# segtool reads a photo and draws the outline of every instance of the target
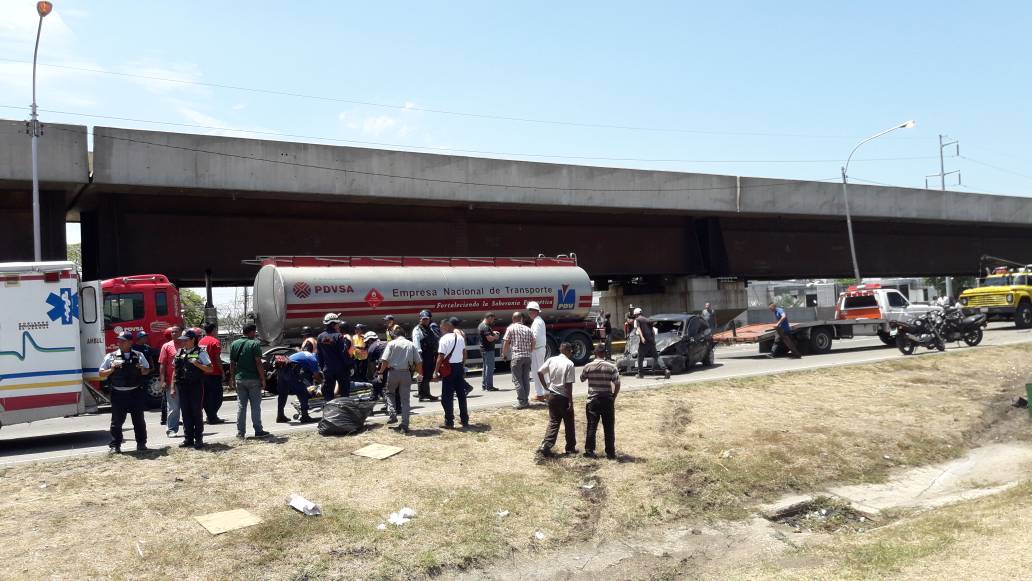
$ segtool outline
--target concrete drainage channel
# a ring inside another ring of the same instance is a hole
[[[798,532],[812,532],[823,533],[843,531],[859,532],[887,524],[892,519],[882,515],[887,511],[899,509],[928,510],[956,502],[974,499],[1002,492],[1027,479],[1032,462],[1032,444],[1020,442],[1005,442],[974,448],[962,457],[949,462],[905,470],[884,483],[834,487],[819,495],[786,497],[761,509],[761,515],[769,521],[791,526]]]

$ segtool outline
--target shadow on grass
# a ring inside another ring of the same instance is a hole
[[[123,452],[123,455],[130,457],[137,460],[156,460],[168,456],[171,447],[166,446],[161,448],[151,448],[144,451],[135,451],[137,450]]]
[[[410,429],[408,435],[414,437],[428,437],[439,436],[442,434],[442,430],[437,428],[423,428],[421,429]]]
[[[463,432],[476,433],[483,433],[490,432],[492,428],[489,424],[476,423],[472,423],[467,426],[459,429],[459,431]]]

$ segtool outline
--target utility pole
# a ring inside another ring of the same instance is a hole
[[[955,156],[959,156],[959,140],[955,140],[948,142],[943,141],[946,136],[939,134],[939,141],[940,173],[925,176],[925,187],[929,190],[929,178],[939,178],[942,192],[946,190],[946,186],[945,179],[947,175],[956,174],[958,178],[957,185],[961,185],[961,177],[960,170],[956,170],[948,172],[945,171],[944,156],[944,151],[946,147],[955,146]]]

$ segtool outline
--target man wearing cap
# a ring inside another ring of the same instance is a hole
[[[242,330],[244,336],[234,341],[230,347],[230,384],[236,391],[238,400],[237,423],[237,438],[242,439],[246,436],[246,419],[248,406],[250,405],[252,425],[255,437],[265,437],[271,434],[263,429],[261,414],[262,395],[266,388],[266,379],[260,344],[256,338],[256,324],[246,324]]]
[[[327,313],[323,320],[326,329],[317,337],[317,357],[323,376],[322,394],[326,403],[334,399],[337,390],[342,398],[350,396],[351,382],[350,378],[353,364],[350,354],[351,340],[340,331],[342,323],[337,314]]]
[[[586,408],[587,427],[584,457],[595,458],[597,428],[601,420],[604,433],[604,446],[606,457],[615,460],[615,399],[620,391],[620,377],[617,367],[606,359],[606,347],[603,343],[595,344],[593,361],[583,367],[579,381],[588,383],[588,392]]]
[[[213,323],[206,323],[203,328],[204,332],[203,336],[199,339],[198,346],[207,353],[212,365],[212,370],[205,373],[204,382],[205,395],[204,410],[208,424],[220,424],[226,421],[219,417],[218,413],[224,400],[223,377],[223,369],[221,359],[221,344],[218,339],[217,332],[217,325]]]
[[[650,371],[655,372],[657,367],[663,371],[665,378],[670,379],[670,372],[657,351],[655,331],[650,320],[644,316],[641,308],[635,308],[633,312],[634,316],[634,332],[638,338],[637,365],[637,378],[643,378],[643,364],[645,358],[651,358],[652,364]]]
[[[483,368],[482,379],[482,389],[485,391],[497,391],[493,384],[493,380],[495,368],[495,356],[496,344],[500,336],[498,332],[493,329],[495,321],[495,317],[494,313],[489,312],[484,317],[478,328]]]
[[[396,422],[399,407],[402,417],[398,430],[407,435],[409,426],[411,389],[413,374],[426,373],[422,366],[422,359],[416,346],[405,338],[404,330],[397,325],[392,328],[394,339],[387,343],[378,364],[378,372],[384,376],[384,381],[389,418],[388,423]]]
[[[147,438],[144,414],[145,402],[145,393],[141,386],[142,378],[150,372],[150,365],[141,353],[132,349],[133,336],[132,332],[125,332],[118,336],[118,349],[106,355],[99,369],[100,379],[106,379],[111,389],[111,418],[110,431],[112,438],[109,448],[112,453],[120,453],[123,440],[123,426],[127,414],[131,417],[137,451],[145,451]]]
[[[511,323],[506,329],[503,339],[502,356],[510,362],[510,369],[516,390],[517,402],[512,406],[517,409],[523,409],[529,407],[529,397],[531,366],[533,353],[533,334],[528,327],[523,324],[524,318],[523,313],[517,311],[512,314]]]
[[[141,330],[135,334],[132,346],[132,350],[138,352],[147,362],[150,370],[157,370],[157,352],[148,343],[148,334]],[[149,388],[152,383],[160,386],[160,379],[148,372],[148,377],[143,383],[145,394],[147,394]],[[167,421],[167,414],[162,414],[161,425],[165,425]]]
[[[458,328],[459,322],[457,318],[453,317],[442,321],[442,336],[438,346],[436,363],[433,368],[434,380],[442,379],[442,392],[441,401],[445,416],[445,421],[441,428],[454,429],[454,414],[453,399],[458,399],[461,427],[469,427],[469,418],[464,377],[464,364],[466,359],[465,338]],[[445,365],[450,371],[446,376],[442,376],[438,370]]]
[[[530,329],[534,337],[534,347],[531,365],[532,372],[531,374],[537,401],[546,401],[546,391],[539,378],[537,371],[544,363],[547,352],[547,336],[546,325],[543,319],[540,315],[541,308],[536,301],[532,301],[527,304],[527,310],[531,320]]]
[[[180,422],[180,409],[179,400],[173,389],[175,368],[174,361],[179,348],[177,344],[180,331],[179,327],[173,326],[165,330],[164,335],[167,340],[161,347],[158,358],[161,386],[164,391],[162,414],[164,418],[167,409],[166,434],[170,439],[178,434]]]
[[[432,401],[438,401],[437,397],[431,395],[430,388],[430,383],[436,360],[441,330],[432,320],[432,313],[428,310],[424,310],[419,313],[420,321],[413,331],[412,336],[412,342],[420,352],[422,361],[423,373],[418,388],[418,397],[420,402]]]
[[[203,448],[203,432],[204,376],[212,371],[213,367],[207,352],[198,346],[199,334],[193,329],[187,329],[179,338],[181,346],[174,360],[175,370],[175,378],[171,393],[178,396],[183,417],[184,431],[184,440],[180,447],[193,447],[198,450]]]

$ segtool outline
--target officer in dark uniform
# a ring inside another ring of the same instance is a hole
[[[124,332],[118,338],[119,348],[106,356],[100,368],[99,374],[102,379],[107,379],[111,392],[111,420],[110,431],[112,438],[109,448],[112,453],[120,453],[123,440],[122,430],[126,416],[130,415],[133,426],[137,450],[144,451],[148,449],[146,445],[147,437],[144,414],[145,394],[141,386],[143,377],[150,372],[150,364],[141,353],[132,349],[133,336],[132,332]]]
[[[437,357],[437,350],[440,338],[442,334],[439,326],[432,321],[432,313],[428,310],[424,310],[419,313],[420,321],[413,331],[412,342],[420,352],[422,360],[422,375],[418,387],[418,398],[420,402],[431,402],[438,401],[437,397],[432,395],[430,389],[431,378],[433,374]]]
[[[342,397],[350,397],[351,381],[350,375],[353,367],[353,360],[350,355],[351,341],[341,330],[347,326],[333,313],[327,313],[323,320],[326,329],[317,337],[317,360],[323,375],[322,393],[325,401],[331,401],[334,397],[335,390],[339,385],[339,390]]]
[[[174,384],[172,388],[174,396],[178,396],[182,413],[184,428],[184,441],[179,447],[193,447],[197,449],[203,448],[203,431],[204,375],[214,370],[207,352],[199,348],[198,343],[199,335],[194,329],[187,329],[179,338],[182,346],[175,358]]]

